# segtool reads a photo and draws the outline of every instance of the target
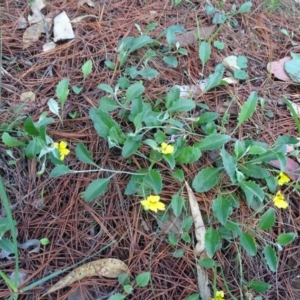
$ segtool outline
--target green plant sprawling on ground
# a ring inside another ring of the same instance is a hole
[[[219,195],[211,202],[211,213],[206,222],[205,247],[208,257],[200,261],[204,268],[212,269],[215,276],[221,268],[213,258],[215,253],[231,245],[238,248],[239,253],[243,250],[250,256],[261,256],[272,273],[277,271],[280,254],[283,248],[294,240],[297,235],[293,232],[285,232],[279,235],[276,240],[268,239],[265,233],[276,224],[278,212],[289,208],[289,193],[294,187],[292,180],[284,171],[287,164],[287,146],[293,146],[297,152],[299,141],[291,136],[278,136],[275,142],[271,145],[247,137],[238,139],[237,132],[252,116],[260,105],[259,96],[256,91],[249,91],[248,97],[239,110],[235,128],[229,133],[218,113],[203,107],[191,94],[189,98],[183,97],[179,86],[173,86],[164,94],[157,94],[156,99],[148,99],[144,81],[153,79],[159,74],[157,70],[149,66],[150,59],[158,55],[168,65],[174,68],[178,67],[178,56],[187,55],[187,49],[182,48],[176,40],[176,33],[184,33],[184,27],[178,25],[167,28],[155,39],[147,35],[158,25],[152,22],[143,33],[137,24],[141,36],[127,36],[120,41],[117,50],[118,54],[116,62],[106,60],[105,65],[112,70],[118,69],[121,75],[113,86],[101,81],[98,87],[105,95],[99,99],[99,106],[89,110],[89,116],[98,135],[105,140],[109,148],[119,149],[121,156],[126,159],[128,166],[132,166],[132,157],[143,160],[148,165],[135,171],[136,172],[105,169],[98,165],[85,144],[77,143],[75,150],[76,158],[87,165],[86,170],[72,170],[71,166],[64,164],[65,157],[72,154],[66,141],[54,141],[47,132],[47,126],[55,121],[53,117],[47,117],[47,113],[42,113],[38,121],[34,122],[31,117],[20,118],[13,123],[1,125],[3,143],[8,147],[19,147],[27,158],[39,160],[38,174],[43,174],[51,162],[54,166],[49,176],[54,177],[85,172],[110,173],[107,177],[102,176],[92,181],[81,195],[86,202],[96,201],[100,196],[105,195],[112,178],[117,174],[128,174],[128,183],[123,193],[137,200],[135,205],[140,205],[145,214],[155,214],[159,220],[166,220],[171,214],[183,217],[180,234],[168,233],[168,241],[174,248],[173,256],[179,258],[183,256],[185,249],[178,247],[180,239],[187,245],[193,245],[193,236],[190,229],[193,225],[193,219],[189,210],[188,200],[183,192],[186,179],[185,169],[191,164],[197,163],[198,169],[191,181],[191,186],[196,194],[217,190]],[[69,95],[70,79],[66,78],[60,81],[56,89],[56,99],[52,98],[48,101],[49,109],[63,125],[62,111]],[[237,9],[225,14],[220,1],[220,7],[206,6],[207,15],[213,15],[213,23],[222,25],[226,22],[235,22],[234,15],[250,11],[252,3],[247,2]],[[16,239],[12,233],[13,241],[3,236],[7,230],[14,232],[15,222],[8,213],[6,218],[0,218],[1,239],[0,246],[3,250],[13,252],[17,263]],[[228,83],[224,80],[225,66],[221,63],[216,65],[214,71],[207,79],[201,94]],[[199,59],[204,69],[206,62],[210,59],[211,45],[220,50],[224,49],[224,43],[212,40],[204,41],[199,40]],[[240,68],[232,74],[236,80],[247,80],[247,57],[239,56],[236,61]],[[261,293],[267,291],[271,286],[267,283],[254,278],[249,282],[244,282],[244,288]],[[239,223],[232,214],[244,205],[251,207],[252,213],[247,224]],[[108,299],[123,299],[134,291],[129,278],[120,276],[119,281],[124,289],[124,294],[117,293]],[[171,196],[171,201],[167,201],[163,195],[168,189],[165,177],[171,177],[178,186],[178,191]],[[151,282],[151,270],[135,277],[135,286],[144,287]],[[128,58],[141,48],[146,52],[143,59],[134,66],[128,64]],[[213,286],[214,299],[224,299],[225,295],[231,295],[230,290],[219,291],[215,281]],[[92,61],[88,60],[82,67],[82,76],[85,81],[93,69]],[[18,292],[17,285],[1,271],[0,275],[14,292]],[[214,158],[209,165],[201,165],[202,156]],[[277,171],[270,166],[271,161],[278,161],[281,169]],[[72,90],[77,94],[83,93],[83,87],[71,86]],[[278,2],[269,0],[265,5],[268,10]],[[4,187],[0,180],[2,192],[1,198],[5,198]],[[45,237],[42,242],[45,246],[51,242]],[[11,164],[16,163],[12,153],[7,150],[12,159]],[[198,299],[198,295],[191,295],[189,299]],[[178,5],[183,1],[174,1],[174,5]],[[161,38],[166,39],[166,44],[161,43]],[[76,118],[75,112],[71,117]]]

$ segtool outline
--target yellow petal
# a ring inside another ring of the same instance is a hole
[[[61,141],[59,146],[60,146],[61,149],[65,149],[67,147],[67,143],[65,141]]]
[[[288,203],[286,201],[282,200],[275,200],[274,203],[275,206],[279,208],[286,209],[288,207]]]
[[[157,205],[157,209],[160,210],[165,210],[165,204],[161,202],[159,202],[155,205]]]
[[[151,195],[149,196],[148,196],[147,200],[152,203],[156,203],[159,202],[160,198],[160,196],[156,195]]]

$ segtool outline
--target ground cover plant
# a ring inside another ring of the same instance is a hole
[[[22,3],[8,2],[3,6],[2,41],[0,189],[2,212],[0,223],[1,273],[0,297],[9,299],[57,298],[62,299],[185,299],[299,299],[299,294],[299,147],[299,43],[299,4],[295,1],[208,1],[204,3],[195,1],[111,1],[105,4],[92,1],[45,2],[33,1]]]

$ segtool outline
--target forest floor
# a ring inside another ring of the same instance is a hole
[[[66,141],[70,150],[63,163],[74,170],[86,170],[90,167],[75,156],[76,145],[82,141],[98,165],[105,169],[134,172],[141,168],[148,168],[147,162],[139,157],[123,158],[120,151],[98,136],[89,115],[90,108],[98,106],[99,101],[106,93],[96,87],[101,83],[115,86],[125,67],[138,65],[145,54],[144,48],[132,53],[123,67],[108,68],[107,61],[116,62],[118,44],[122,38],[141,35],[137,26],[145,33],[147,25],[156,22],[156,27],[148,33],[153,39],[171,25],[181,25],[187,31],[203,28],[213,26],[213,14],[207,14],[205,1],[182,1],[176,6],[170,1],[153,0],[89,1],[80,5],[78,0],[48,1],[41,12],[50,19],[65,11],[70,20],[86,15],[91,15],[71,24],[76,37],[57,43],[55,50],[43,51],[43,44],[53,40],[52,28],[25,47],[23,35],[28,24],[21,28],[19,20],[24,17],[26,21],[32,7],[25,1],[7,0],[1,3],[2,61],[0,124],[23,123],[22,116],[30,116],[35,123],[44,110],[56,120],[47,126],[47,133],[55,142]],[[196,268],[197,258],[194,253],[193,227],[187,232],[193,237],[190,243],[181,242],[175,247],[170,244],[168,233],[159,227],[156,215],[142,210],[138,197],[123,193],[131,177],[121,172],[112,178],[105,193],[95,201],[87,202],[81,196],[91,181],[108,174],[104,172],[87,172],[54,177],[48,176],[55,165],[47,162],[43,174],[37,176],[42,164],[36,159],[24,158],[24,148],[14,147],[12,153],[16,162],[9,163],[8,147],[0,143],[0,174],[4,182],[14,218],[17,222],[18,242],[23,243],[29,240],[47,238],[51,244],[41,247],[38,252],[29,252],[33,249],[19,249],[19,267],[25,277],[21,282],[21,288],[37,282],[53,272],[72,266],[84,259],[117,258],[127,264],[133,278],[143,272],[151,272],[151,283],[144,287],[135,286],[133,292],[125,299],[185,299],[200,292]],[[265,100],[265,107],[258,106],[254,114],[236,132],[235,137],[240,140],[251,138],[272,145],[280,135],[299,136],[293,117],[282,100],[283,96],[300,105],[299,84],[278,79],[267,71],[267,64],[295,53],[300,53],[300,4],[293,0],[279,1],[253,0],[250,12],[229,16],[233,3],[238,9],[244,1],[222,1],[210,0],[211,6],[228,16],[224,24],[215,24],[214,32],[221,27],[211,42],[218,41],[225,43],[222,50],[213,47],[204,68],[199,58],[197,39],[186,45],[187,55],[177,54],[178,64],[175,68],[158,57],[152,57],[148,64],[159,72],[155,78],[143,80],[146,97],[154,101],[175,85],[191,85],[213,73],[217,64],[230,55],[247,57],[247,79],[212,89],[204,93],[195,94],[193,100],[219,115],[220,121],[226,113],[228,118],[224,128],[230,133],[237,125],[238,111],[252,91]],[[227,299],[300,299],[300,240],[298,238],[278,252],[277,272],[272,272],[262,260],[262,255],[251,256],[238,246],[237,241],[224,242],[222,250],[216,251],[214,258],[218,266],[216,275],[211,268],[206,270],[212,290],[214,279],[217,290],[223,290]],[[21,293],[18,299],[107,299],[115,293],[123,293],[123,289],[117,280],[104,277],[87,277],[42,298],[46,290],[66,274],[66,272]],[[294,191],[290,199],[291,204],[287,210],[276,210],[277,225],[267,231],[268,238],[275,240],[278,234],[288,231],[300,235],[300,214],[299,195]],[[61,112],[62,122],[50,111],[47,103],[50,98],[55,98],[57,84],[64,78],[69,78],[72,86],[84,87],[79,95],[71,90]],[[207,192],[195,194],[204,220],[218,230],[218,220],[211,221],[211,204],[218,194],[217,188]],[[165,175],[164,188],[159,196],[169,206],[172,196],[178,192],[178,184],[171,176]],[[244,204],[235,213],[235,218],[247,228],[258,221],[253,212]],[[208,157],[202,157],[201,161],[183,167],[185,180],[190,183],[202,166],[211,165]],[[271,286],[261,296],[246,285],[252,280],[259,280]],[[0,262],[1,271],[9,276],[14,270],[14,259],[2,258]],[[88,60],[92,60],[92,70],[85,81],[80,67]],[[0,281],[0,298],[7,299],[11,293],[4,281]],[[21,93],[32,91],[36,98],[28,102],[21,98]],[[178,258],[173,252],[179,248],[184,250]],[[22,133],[16,129],[14,137],[22,137]],[[159,168],[169,168],[166,164],[160,163]],[[125,120],[121,127],[129,128]],[[188,197],[184,189],[182,196]]]

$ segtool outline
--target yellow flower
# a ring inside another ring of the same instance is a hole
[[[291,179],[283,172],[280,172],[278,176],[276,177],[278,181],[278,185],[281,186],[289,182],[290,182]]]
[[[225,299],[224,296],[224,292],[222,291],[217,291],[215,297],[211,299],[214,300],[224,300]]]
[[[280,192],[282,191],[278,191],[273,199],[274,204],[276,207],[286,209],[288,207],[288,203],[286,202],[284,197],[282,193]]]
[[[155,212],[157,212],[157,210],[165,210],[165,204],[161,202],[160,201],[160,196],[156,195],[150,195],[145,199],[141,201],[140,202],[145,210],[151,210]]]
[[[172,154],[174,151],[174,146],[170,145],[166,144],[168,143],[163,142],[161,145],[161,149],[160,149],[162,154]]]
[[[61,143],[54,143],[54,147],[58,149],[60,156],[60,160],[64,160],[65,156],[66,156],[71,152],[69,151],[71,150],[67,149],[67,143],[64,141],[59,142]]]

